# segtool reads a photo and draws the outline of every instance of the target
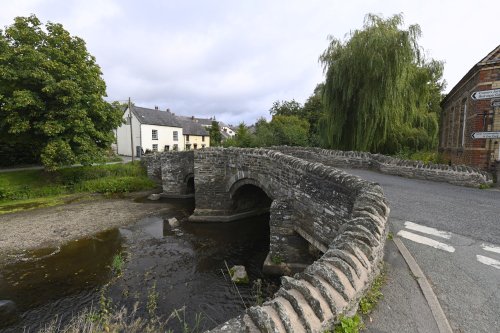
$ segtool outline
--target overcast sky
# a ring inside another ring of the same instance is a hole
[[[366,13],[374,13],[386,16],[403,12],[406,25],[416,23],[420,24],[423,34],[420,43],[432,58],[445,61],[444,77],[449,91],[468,70],[500,43],[500,30],[499,25],[500,1],[422,0],[366,1],[306,0],[301,1],[283,0],[208,0],[204,1],[100,0],[0,0],[0,28],[12,24],[14,17],[35,14],[44,23],[48,21],[62,23],[69,32],[84,39],[90,53],[94,55],[102,69],[107,86],[108,99],[124,101],[130,96],[138,106],[168,108],[178,114],[206,117],[215,116],[219,119],[235,125],[241,121],[251,125],[261,116],[268,118],[273,101],[294,99],[303,103],[323,77],[322,68],[318,62],[318,57],[328,45],[327,35],[343,39],[350,30],[361,28]]]

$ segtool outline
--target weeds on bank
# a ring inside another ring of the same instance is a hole
[[[284,259],[280,256],[282,255],[276,254],[271,257],[271,262],[274,264],[278,265],[284,262]]]
[[[383,267],[380,273],[374,280],[371,287],[365,295],[365,296],[361,298],[359,305],[359,311],[364,315],[369,314],[374,309],[378,302],[383,296],[381,289],[385,283],[386,279],[386,273]]]
[[[381,289],[386,281],[386,270],[385,265],[382,265],[378,276],[374,280],[370,288],[361,299],[359,305],[358,313],[351,317],[344,316],[340,316],[339,323],[335,326],[333,331],[327,331],[324,333],[358,333],[365,328],[361,315],[367,315],[371,313],[383,296]]]
[[[120,276],[122,273],[123,268],[124,264],[124,258],[122,254],[123,253],[117,253],[113,258],[112,262],[111,267],[114,273],[118,276]]]
[[[102,287],[98,309],[86,309],[71,318],[69,322],[65,325],[61,325],[61,319],[57,317],[51,322],[44,327],[38,330],[38,333],[56,333],[60,332],[69,333],[99,333],[106,332],[116,333],[120,332],[135,333],[144,333],[166,332],[173,333],[173,330],[167,328],[170,321],[175,320],[179,322],[182,333],[197,333],[203,330],[202,324],[205,317],[200,313],[195,314],[194,324],[190,325],[186,319],[186,311],[185,307],[174,310],[165,320],[156,314],[158,298],[156,288],[156,284],[154,284],[148,291],[148,299],[146,307],[148,312],[148,318],[144,318],[138,315],[139,302],[136,302],[130,312],[124,307],[118,310],[114,306],[111,298],[107,296],[108,290],[108,286]]]

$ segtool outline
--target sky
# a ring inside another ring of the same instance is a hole
[[[428,58],[445,61],[444,74],[448,91],[465,75],[470,68],[500,44],[499,19],[500,1],[426,0],[363,0],[338,1],[334,0],[177,0],[0,0],[0,29],[12,24],[15,17],[35,14],[44,24],[48,21],[60,23],[73,35],[83,38],[86,42],[88,51],[95,57],[103,73],[109,101],[125,101],[130,97],[136,105],[151,108],[169,109],[176,114],[203,117],[214,117],[234,126],[243,121],[249,125],[261,117],[270,118],[269,111],[274,101],[294,99],[302,104],[311,95],[316,85],[324,80],[323,69],[317,58],[327,48],[329,34],[344,41],[350,31],[362,28],[365,15],[371,12],[386,17],[403,12],[406,26],[417,23],[421,26],[422,36],[419,43],[425,50]]]

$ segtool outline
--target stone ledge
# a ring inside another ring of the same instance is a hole
[[[485,171],[463,165],[451,166],[440,164],[426,164],[420,161],[405,160],[384,155],[365,152],[343,151],[322,149],[314,147],[300,147],[278,146],[268,148],[284,153],[310,160],[318,161],[334,167],[346,167],[376,170],[383,173],[409,178],[421,179],[448,183],[461,186],[476,187],[493,184],[493,178],[491,174]]]
[[[262,209],[257,209],[230,215],[193,215],[189,216],[188,220],[191,222],[230,222],[264,214],[269,212],[269,208],[264,208]]]

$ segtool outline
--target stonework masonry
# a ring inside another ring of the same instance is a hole
[[[170,152],[144,157],[143,162],[150,176],[157,180],[161,178],[165,196],[185,196],[189,178],[194,176],[196,208],[191,221],[222,221],[242,213],[235,210],[235,194],[246,185],[258,186],[272,201],[270,208],[270,252],[264,266],[275,272],[289,274],[282,278],[281,287],[273,299],[260,306],[251,307],[239,316],[216,327],[212,332],[322,332],[331,328],[341,315],[350,315],[356,311],[360,299],[378,273],[388,229],[387,220],[390,211],[380,186],[344,172],[334,167],[373,169],[383,173],[475,187],[492,182],[490,173],[464,166],[431,165],[363,152],[347,152],[301,147],[274,147],[267,149],[215,148],[186,152]],[[319,259],[306,266],[297,264],[304,242],[311,244],[323,253]],[[281,264],[272,264],[270,258],[280,258]]]
[[[365,152],[339,151],[316,148],[294,147],[281,146],[269,148],[280,151],[286,154],[302,158],[309,161],[313,161],[334,167],[345,168],[350,168],[371,169],[382,173],[410,178],[423,179],[433,181],[445,182],[459,186],[478,187],[482,185],[491,185],[493,181],[492,175],[488,172],[465,165],[451,166],[439,164],[425,164],[419,161],[409,161],[378,154],[373,154]]]
[[[249,309],[242,314],[215,328],[212,332],[321,332],[332,327],[341,315],[348,315],[355,312],[360,299],[378,272],[387,233],[388,206],[380,186],[363,180],[327,165],[303,159],[271,149],[214,148],[195,151],[193,156],[196,208],[193,217],[221,217],[234,214],[233,197],[240,187],[249,184],[260,187],[272,201],[270,209],[270,252],[268,258],[277,256],[283,261],[280,265],[286,272],[293,264],[300,251],[296,245],[305,239],[324,253],[320,258],[294,275],[283,277],[281,287],[272,300]],[[175,178],[181,184],[180,177],[167,177],[165,173],[182,170],[185,166],[166,166],[166,164],[183,164],[188,159],[171,153],[160,157],[164,190],[173,191]],[[155,163],[145,164],[157,167]]]

